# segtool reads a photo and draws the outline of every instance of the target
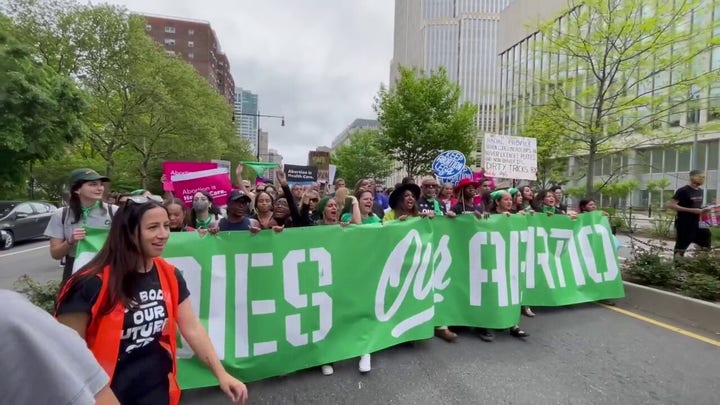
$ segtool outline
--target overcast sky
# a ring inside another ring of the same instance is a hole
[[[236,85],[259,95],[260,114],[281,115],[286,116],[286,126],[281,128],[279,120],[261,118],[261,127],[270,131],[270,147],[278,150],[287,164],[306,164],[308,151],[320,145],[328,145],[354,118],[375,118],[371,103],[381,83],[388,83],[390,61],[392,56],[394,4],[391,0],[120,0],[106,0],[110,3],[126,6],[131,11],[207,20],[215,30],[223,50],[228,56]]]

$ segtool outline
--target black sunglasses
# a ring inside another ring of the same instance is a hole
[[[315,203],[319,202],[319,199],[317,198],[311,198],[310,200],[311,202],[315,202]]]

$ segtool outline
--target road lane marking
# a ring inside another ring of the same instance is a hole
[[[11,256],[24,253],[33,251],[41,249],[47,249],[49,245],[50,244],[46,245],[45,245],[27,249],[15,252],[8,253],[0,255],[0,258],[8,257]]]
[[[619,313],[654,325],[677,333],[703,342],[720,348],[720,341],[709,338],[686,330],[678,327],[667,324],[645,316],[623,309],[613,306],[598,303],[598,305]]]

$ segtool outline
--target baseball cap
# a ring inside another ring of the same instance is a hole
[[[249,203],[252,201],[249,195],[247,195],[244,191],[240,190],[232,190],[228,198],[229,201],[235,201],[242,200],[247,203]]]
[[[70,175],[70,183],[75,184],[79,182],[96,181],[109,182],[110,180],[107,176],[102,176],[94,170],[89,168],[81,168],[72,171]]]

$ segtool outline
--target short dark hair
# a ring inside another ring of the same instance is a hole
[[[554,186],[549,189],[549,191],[554,193],[555,192],[558,190],[562,191],[562,187],[558,185]]]
[[[690,177],[695,176],[701,174],[705,173],[704,172],[703,170],[696,169],[691,171],[690,170],[689,175]]]
[[[582,212],[580,213],[587,212],[587,206],[590,202],[594,202],[595,201],[591,198],[586,198],[579,201],[579,211]]]
[[[401,185],[410,184],[415,184],[415,180],[413,177],[409,176],[405,177],[404,177],[401,182]]]

